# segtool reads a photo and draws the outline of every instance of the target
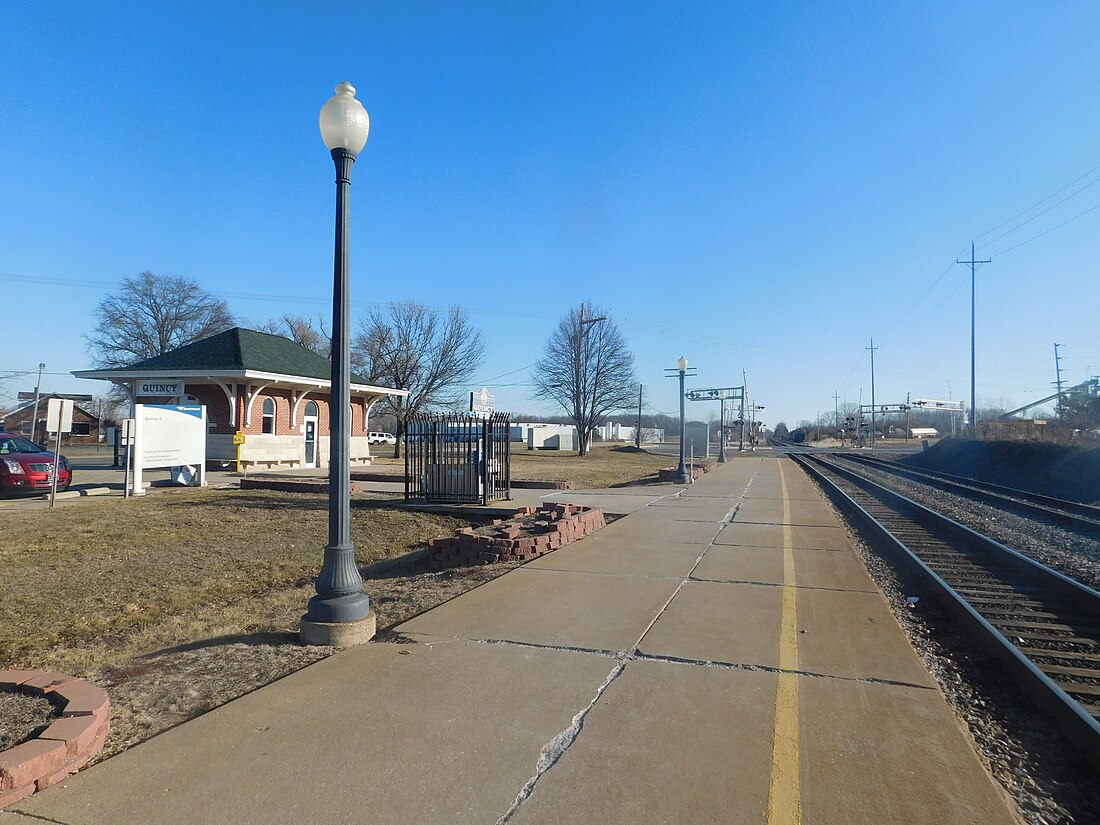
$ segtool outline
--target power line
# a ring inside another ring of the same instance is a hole
[[[989,235],[1026,214],[1067,189],[1100,169],[1100,165],[1098,165],[1031,206],[989,230],[974,237],[975,241]],[[1098,177],[1098,181],[1094,181],[1066,198],[1059,202],[1059,204],[1072,197],[1100,180]],[[993,241],[983,244],[983,246],[987,245]]]
[[[1048,213],[1076,195],[1094,185],[1100,182],[1100,178],[1097,179],[1052,205],[1046,209],[1036,214],[1032,217],[981,245],[984,248],[991,245],[1002,238],[1015,232],[1032,221]]]
[[[1063,222],[1017,244],[994,254],[1002,256],[1046,235],[1100,208],[1100,204],[1096,204],[1090,208],[1070,218]]]

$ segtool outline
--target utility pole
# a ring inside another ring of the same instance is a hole
[[[576,351],[575,378],[576,396],[575,406],[579,426],[581,418],[586,418],[588,414],[588,388],[587,379],[588,375],[587,362],[588,353],[586,325],[591,325],[606,320],[606,316],[601,316],[587,320],[585,316],[586,309],[585,304],[582,300],[579,316],[579,338]],[[578,437],[582,443],[578,445],[578,449],[581,454],[587,454],[588,447],[587,433],[578,432]]]
[[[38,370],[38,378],[35,391],[35,399],[33,409],[31,427],[31,441],[37,443],[35,438],[38,418],[37,418],[39,406],[42,375],[47,364],[40,362]]]
[[[868,348],[870,352],[871,380],[871,404],[872,408],[871,433],[871,443],[872,449],[875,445],[876,433],[875,385],[874,360],[874,352],[878,348],[874,346],[872,337]]]
[[[971,272],[971,396],[970,425],[970,434],[972,438],[976,437],[977,429],[975,374],[975,274],[977,265],[991,263],[991,259],[983,260],[975,260],[975,244],[972,240],[972,251],[970,260],[966,261],[957,259],[956,263],[969,265]]]
[[[642,442],[642,434],[641,430],[642,426],[642,406],[643,386],[640,382],[639,386],[638,403],[638,411],[637,424],[635,436],[636,447],[640,450]]]
[[[839,410],[838,406],[839,396],[838,392],[834,389],[834,396],[833,394],[834,404],[834,429],[839,431]]]
[[[740,426],[739,445],[739,452],[743,452],[745,448],[744,446],[745,440],[745,403],[747,391],[747,377],[745,369],[743,367],[743,380],[739,411]]]
[[[1060,421],[1064,416],[1062,390],[1062,384],[1060,364],[1059,343],[1054,342],[1054,350],[1056,369],[1056,389],[1058,394],[1057,399],[1057,414]]]

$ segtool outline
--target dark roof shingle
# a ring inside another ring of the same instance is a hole
[[[237,327],[168,352],[119,368],[107,369],[100,372],[126,373],[135,371],[162,370],[208,370],[213,373],[247,370],[324,380],[330,379],[332,366],[329,360],[285,337]],[[368,380],[353,373],[350,381],[359,384],[369,384]]]

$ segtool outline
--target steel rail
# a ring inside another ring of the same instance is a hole
[[[1086,678],[1080,694],[1095,696],[1100,676],[1100,593],[1006,546],[897,493],[817,455],[791,454],[791,458],[819,481],[837,506],[927,583],[938,597],[1072,742],[1076,743],[1096,764],[1100,765],[1100,707],[1094,699],[1091,712],[1051,677],[1059,677],[1071,692],[1075,688],[1068,678]],[[1054,639],[1034,631],[1045,626],[1050,633],[1069,632],[1072,636],[1055,638],[1069,648],[1076,645],[1093,651],[1082,655],[1063,650],[1021,649],[1007,636],[1028,637],[1042,645]],[[882,521],[899,516],[923,533],[905,540]],[[838,476],[856,489],[852,496],[830,474]],[[1022,612],[1038,622],[1026,623],[1010,618]],[[964,579],[967,574],[986,577],[968,586]],[[908,546],[923,543],[923,552]],[[877,517],[865,504],[881,511]]]
[[[899,465],[895,462],[878,456],[834,453],[833,457],[843,458],[917,480],[939,489],[1001,506],[1005,504],[1058,520],[1081,526],[1094,532],[1100,528],[1100,507],[1057,498],[933,470]]]

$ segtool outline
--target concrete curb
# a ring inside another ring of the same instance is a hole
[[[57,499],[71,499],[89,496],[107,495],[114,492],[111,488],[105,487],[92,487],[94,488],[72,489],[55,494]],[[48,498],[48,495],[44,497]]]
[[[0,752],[0,808],[8,806],[38,791],[64,780],[85,764],[102,749],[110,729],[109,699],[105,690],[65,674],[38,671],[0,670],[0,690],[41,696],[62,707],[61,718],[53,722],[37,737]]]

